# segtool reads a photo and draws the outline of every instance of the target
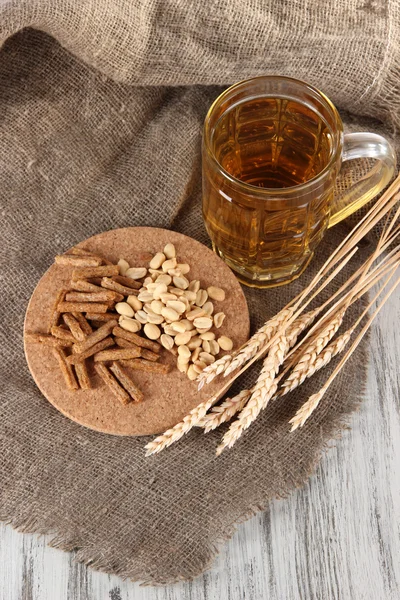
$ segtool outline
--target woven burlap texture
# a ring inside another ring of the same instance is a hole
[[[33,288],[56,254],[94,234],[114,227],[145,225],[172,228],[208,243],[202,222],[200,196],[200,129],[207,109],[223,85],[257,74],[278,73],[305,79],[323,89],[339,107],[354,115],[346,118],[352,129],[361,127],[357,116],[381,118],[390,132],[399,122],[399,23],[397,2],[342,0],[334,3],[280,3],[177,0],[103,0],[81,3],[64,0],[26,0],[0,4],[1,152],[1,281],[2,285],[0,443],[0,518],[25,531],[52,533],[53,545],[76,552],[77,559],[105,571],[156,585],[191,578],[209,567],[223,541],[232,535],[236,524],[267,506],[269,499],[285,496],[307,480],[329,440],[338,435],[361,398],[366,362],[365,347],[361,347],[305,427],[290,436],[288,422],[302,402],[319,387],[326,375],[318,375],[284,400],[272,404],[230,452],[214,457],[221,431],[205,435],[198,429],[158,456],[145,459],[143,448],[148,439],[118,438],[86,430],[62,416],[40,395],[28,371],[23,354],[22,337],[24,313]],[[290,286],[270,291],[246,290],[253,330],[301,289],[344,233],[339,226],[329,232],[306,275]],[[385,131],[385,125],[361,122],[362,126]]]

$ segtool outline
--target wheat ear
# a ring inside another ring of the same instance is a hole
[[[244,347],[240,350],[238,354],[232,361],[224,373],[224,378],[232,372],[247,362],[264,346],[270,341],[272,337],[285,320],[291,317],[294,310],[285,308],[278,313],[275,317],[271,319],[252,336]]]
[[[343,351],[350,339],[352,331],[351,329],[344,333],[324,348],[319,355],[306,353],[295,366],[288,378],[282,385],[277,396],[280,397],[292,391],[300,385],[302,384],[305,379],[311,377],[316,371],[321,369],[329,363],[335,356]]]
[[[285,335],[280,335],[270,349],[268,355],[264,360],[262,369],[255,385],[252,390],[250,398],[237,419],[230,427],[224,436],[220,445],[217,449],[217,456],[227,447],[230,448],[257,417],[260,412],[267,406],[269,400],[277,392],[277,386],[275,378],[280,366],[284,360],[288,349],[288,343]]]
[[[222,373],[228,368],[232,361],[232,355],[227,354],[223,356],[217,360],[213,363],[207,366],[197,378],[198,384],[198,390],[201,390],[205,384],[209,384],[216,377]]]
[[[327,380],[324,385],[317,393],[312,395],[302,406],[296,413],[295,416],[288,422],[292,425],[291,432],[295,431],[298,427],[302,427],[306,421],[311,415],[317,407],[319,403],[330,386],[345,364],[358,346],[367,331],[375,318],[387,300],[400,282],[400,277],[387,293],[359,333],[351,346],[346,352]]]
[[[305,379],[311,377],[314,373],[327,365],[332,359],[343,351],[347,345],[353,333],[358,326],[367,314],[371,307],[382,293],[395,273],[398,264],[390,266],[390,272],[385,282],[349,329],[329,344],[318,354],[306,350],[305,353],[294,367],[293,370],[278,392],[277,397],[281,397],[301,385]],[[375,274],[375,279],[372,283],[370,282],[363,293],[379,281],[386,272]],[[357,299],[361,297],[361,293]]]
[[[206,433],[217,428],[223,423],[229,421],[234,415],[242,410],[250,396],[253,390],[245,390],[242,391],[233,398],[228,398],[219,405],[213,407],[209,414],[208,413],[198,425],[204,427]],[[319,312],[319,309],[316,309],[299,316],[287,329],[287,340],[290,348],[295,344],[300,334],[312,323]]]
[[[282,385],[283,389],[287,387],[291,390],[292,381],[300,381],[295,387],[304,381],[306,372],[311,369],[320,354],[329,343],[338,330],[342,323],[345,312],[345,309],[341,309],[333,318],[321,331],[317,333],[313,340],[304,348],[300,346],[296,354],[292,355],[292,360],[295,364],[292,371]]]
[[[272,337],[284,320],[290,317],[292,313],[292,309],[288,308],[284,308],[274,317],[265,323],[242,347],[239,351],[232,356],[227,354],[206,367],[202,372],[197,379],[199,391],[203,387],[205,383],[209,384],[215,377],[223,372],[225,378],[233,371],[237,369],[253,358],[258,351],[271,340]]]
[[[286,334],[288,344],[291,349],[296,343],[298,338],[304,330],[312,324],[320,312],[320,308],[318,308],[301,315],[290,324],[287,329]]]
[[[184,435],[191,429],[198,424],[205,415],[209,409],[217,400],[218,396],[213,396],[213,397],[200,404],[189,412],[190,413],[179,423],[156,438],[145,446],[146,457],[159,452],[181,438]]]
[[[215,429],[225,422],[229,421],[236,413],[241,411],[251,396],[252,390],[245,389],[232,398],[227,398],[219,405],[213,407],[209,413],[205,415],[199,425],[203,427],[206,433]]]

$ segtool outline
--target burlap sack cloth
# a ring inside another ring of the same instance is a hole
[[[209,0],[99,0],[79,3],[66,0],[3,1],[0,11],[2,49],[0,54],[1,134],[1,275],[2,279],[0,457],[0,518],[25,531],[53,533],[53,544],[65,550],[76,550],[76,557],[97,569],[157,585],[193,577],[209,567],[221,544],[233,533],[235,525],[266,506],[270,498],[282,497],[306,481],[327,442],[338,433],[361,398],[366,363],[365,348],[360,348],[306,427],[289,436],[287,422],[301,403],[327,376],[317,377],[281,402],[273,403],[230,452],[214,458],[220,431],[204,436],[200,430],[193,431],[181,442],[150,460],[143,456],[146,439],[118,438],[90,431],[64,418],[39,393],[28,371],[22,350],[23,315],[36,282],[59,252],[95,233],[111,228],[135,225],[151,225],[176,229],[207,243],[200,210],[200,134],[205,112],[221,88],[214,87],[259,74],[278,73],[305,79],[323,89],[342,110],[379,119],[387,136],[399,122],[399,11],[397,2],[354,0],[309,3]],[[337,227],[329,233],[311,267],[296,284],[268,292],[246,290],[254,328],[288,301],[309,279],[324,254],[335,246],[342,233]],[[348,115],[347,123],[359,130],[360,121]],[[360,125],[374,129],[374,123]]]

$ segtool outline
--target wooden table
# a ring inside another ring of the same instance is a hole
[[[193,582],[160,588],[148,588],[94,571],[74,562],[73,555],[46,547],[46,538],[18,533],[5,525],[0,525],[0,600],[335,600],[398,600],[400,595],[400,299],[397,291],[397,298],[392,297],[373,326],[371,360],[365,401],[359,413],[353,415],[352,426],[324,457],[320,466],[305,488],[296,492],[287,500],[274,502],[270,509],[240,526],[236,534],[223,550],[210,571]]]

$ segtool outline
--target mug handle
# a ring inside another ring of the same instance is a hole
[[[355,183],[341,195],[333,198],[331,206],[331,215],[329,220],[328,227],[332,227],[356,211],[376,197],[387,185],[393,176],[396,168],[396,154],[391,144],[382,136],[371,133],[358,132],[344,135],[344,142],[342,158],[342,162],[362,158],[372,158],[378,161],[369,172]]]

